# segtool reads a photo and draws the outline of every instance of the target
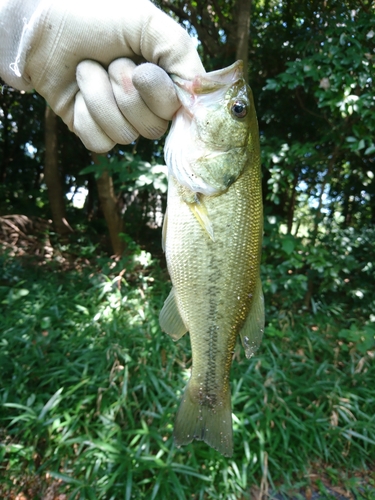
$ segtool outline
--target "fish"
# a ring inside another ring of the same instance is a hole
[[[159,316],[160,328],[176,341],[189,331],[192,353],[191,374],[176,415],[173,436],[177,447],[188,444],[194,440],[201,440],[225,456],[233,456],[233,442],[230,373],[237,337],[240,335],[247,359],[252,357],[261,342],[264,328],[264,302],[260,277],[260,267],[263,225],[259,133],[252,92],[244,78],[242,61],[237,61],[229,67],[185,80],[177,76],[171,75],[181,106],[173,118],[171,128],[165,143],[165,159],[168,170],[168,184],[167,207],[163,227],[163,247],[172,284],[172,289],[164,304]]]

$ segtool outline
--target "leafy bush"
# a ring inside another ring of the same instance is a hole
[[[371,227],[340,229],[333,227],[321,235],[315,242],[305,237],[297,237],[291,234],[281,234],[277,224],[266,224],[264,243],[264,262],[262,267],[264,288],[268,303],[268,313],[277,316],[279,311],[288,311],[292,314],[300,313],[306,310],[333,318],[347,326],[354,322],[360,325],[375,322],[375,298],[372,292],[374,267],[371,257],[373,242],[375,238],[375,229]]]

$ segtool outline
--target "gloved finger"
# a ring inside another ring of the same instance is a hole
[[[125,58],[121,58],[112,62],[109,67],[108,71],[117,104],[122,113],[125,117],[141,135],[149,139],[156,139],[165,133],[168,125],[167,121],[157,116],[150,110],[133,84],[132,79],[133,72],[136,67],[135,63],[129,59]]]
[[[126,16],[127,22],[138,29],[129,30],[124,25],[124,37],[135,53],[141,55],[147,61],[155,64],[161,67],[170,74],[175,74],[180,77],[186,79],[191,80],[198,75],[204,75],[205,71],[196,49],[194,41],[184,29],[169,16],[150,2],[137,2],[137,8],[132,11],[129,9]]]
[[[134,141],[139,135],[136,129],[127,121],[118,108],[107,72],[97,61],[85,60],[78,64],[76,74],[78,84],[90,115],[97,123],[106,135],[116,143],[123,144],[128,144]]]
[[[138,91],[144,101],[154,114],[166,120],[170,120],[181,105],[178,98],[172,81],[166,72],[157,65],[150,63],[146,63],[138,66],[134,69],[132,80],[135,87]]]
[[[73,130],[80,138],[87,149],[97,153],[105,153],[112,149],[116,143],[106,135],[91,115],[88,109],[82,93],[78,92],[75,97],[74,110]]]

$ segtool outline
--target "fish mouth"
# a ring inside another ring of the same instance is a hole
[[[199,96],[210,95],[214,92],[222,91],[224,93],[234,84],[239,80],[243,78],[243,61],[239,60],[227,68],[211,72],[207,74],[197,76],[192,80],[186,80],[174,74],[170,75],[172,80],[175,85],[175,89],[178,97],[183,107],[188,111],[189,115],[193,115],[190,110]]]
[[[171,78],[174,84],[177,96],[180,101],[182,105],[192,118],[193,114],[190,110],[193,106],[196,99],[193,88],[194,81],[185,80],[181,78],[176,75],[171,75]]]

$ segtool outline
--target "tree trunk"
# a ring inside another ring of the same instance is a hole
[[[48,190],[48,195],[53,222],[55,229],[58,234],[63,236],[69,234],[73,231],[66,219],[64,194],[61,177],[58,166],[57,131],[57,116],[47,104],[45,114],[45,152],[44,177]]]
[[[87,179],[87,189],[88,191],[85,203],[85,209],[88,221],[90,221],[93,219],[95,210],[95,194],[96,186],[95,179],[93,174],[89,174],[88,178]]]
[[[125,249],[125,243],[119,234],[124,232],[124,226],[116,197],[114,192],[113,181],[107,170],[104,170],[101,176],[97,180],[98,193],[101,207],[108,227],[111,244],[114,255],[121,256]],[[97,153],[91,152],[91,154],[94,164],[99,164],[99,155]]]
[[[237,0],[237,45],[236,56],[237,60],[243,60],[244,68],[244,76],[247,82],[248,80],[248,63],[249,41],[250,24],[251,6],[251,0]]]
[[[297,193],[296,189],[298,182],[298,174],[295,174],[293,183],[292,187],[292,191],[290,199],[288,206],[287,219],[287,234],[291,234],[292,232],[293,223],[294,219],[294,214],[296,203]]]

